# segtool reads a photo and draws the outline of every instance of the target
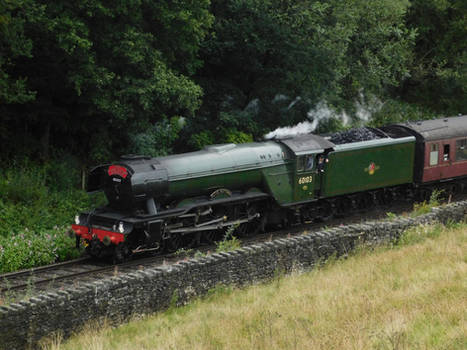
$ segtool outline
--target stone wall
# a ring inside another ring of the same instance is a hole
[[[396,240],[404,230],[411,226],[425,223],[455,221],[463,221],[467,208],[467,201],[450,204],[441,208],[436,208],[430,213],[414,218],[400,218],[390,221],[373,222],[339,227],[285,239],[281,239],[245,247],[229,253],[217,253],[201,258],[193,259],[166,266],[138,271],[82,285],[75,289],[61,290],[32,297],[28,300],[0,307],[0,349],[15,349],[32,348],[39,339],[59,330],[66,336],[88,321],[106,319],[115,324],[123,322],[133,315],[149,313],[166,309],[176,295],[177,304],[184,303],[194,296],[201,295],[219,284],[243,285],[271,279],[278,273],[309,270],[334,253],[339,256],[346,254],[359,244],[373,245]]]

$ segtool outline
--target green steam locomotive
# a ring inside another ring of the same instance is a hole
[[[397,198],[411,198],[421,194],[422,183],[416,177],[425,142],[422,132],[412,125],[401,124],[379,128],[360,128],[328,136],[306,134],[288,138],[243,144],[226,144],[209,146],[200,151],[162,157],[124,156],[116,163],[95,167],[88,176],[88,192],[104,191],[108,201],[106,206],[78,215],[72,228],[78,240],[83,240],[90,254],[97,257],[113,256],[117,260],[123,260],[139,250],[157,250],[174,251],[182,247],[191,246],[215,240],[231,227],[239,237],[265,229],[266,225],[289,225],[316,220],[324,220],[333,215],[344,215],[350,211],[359,210],[378,204],[387,203]],[[459,117],[467,127],[467,117]]]

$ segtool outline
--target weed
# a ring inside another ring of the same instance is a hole
[[[442,190],[434,189],[430,196],[429,204],[433,207],[439,206],[441,197],[444,191],[445,190]]]
[[[231,251],[237,249],[241,247],[241,242],[238,238],[233,235],[234,232],[238,226],[239,225],[232,225],[227,229],[222,241],[216,242],[216,252],[226,252]]]
[[[440,205],[440,199],[443,192],[443,190],[440,190],[434,189],[430,196],[430,200],[428,202],[424,201],[420,203],[414,203],[414,207],[411,216],[414,217],[429,213],[433,207],[436,207]]]
[[[206,254],[198,250],[197,250],[194,255],[194,258],[200,258],[206,256]]]
[[[194,249],[188,248],[179,248],[174,254],[174,255],[182,257],[187,257],[192,254],[193,250]]]
[[[389,220],[393,220],[397,218],[397,215],[391,212],[387,212],[386,215],[386,216]]]
[[[175,311],[178,305],[179,301],[179,296],[178,289],[175,289],[172,294],[167,311],[168,313]]]

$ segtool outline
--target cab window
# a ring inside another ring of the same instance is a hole
[[[297,164],[297,171],[310,171],[313,169],[314,165],[314,155],[308,155],[304,156],[298,157]]]

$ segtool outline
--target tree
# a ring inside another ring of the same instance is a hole
[[[417,37],[415,49],[415,59],[410,71],[411,77],[404,85],[399,94],[407,101],[428,107],[439,113],[466,113],[467,109],[467,16],[467,3],[462,0],[412,0],[410,10],[407,16],[407,26],[417,31]]]
[[[206,63],[197,75],[197,80],[210,98],[204,100],[198,120],[223,128],[237,125],[225,125],[225,114],[233,116],[232,121],[243,120],[241,131],[260,136],[267,130],[282,125],[289,125],[305,120],[308,113],[322,99],[339,108],[354,108],[355,101],[361,93],[387,94],[407,77],[414,37],[414,32],[405,27],[404,18],[408,5],[406,0],[380,0],[369,3],[364,0],[335,0],[327,1],[305,0],[240,0],[220,1],[214,0],[210,9],[215,17],[213,32],[202,45],[201,55]],[[191,126],[195,130],[201,131],[202,124]]]
[[[110,157],[124,151],[130,133],[139,131],[158,121],[177,115],[193,116],[200,103],[202,91],[189,77],[201,65],[197,55],[198,46],[211,24],[211,16],[208,11],[208,0],[194,2],[186,0],[174,1],[160,1],[136,0],[116,3],[97,0],[92,0],[72,3],[62,0],[51,2],[43,0],[28,1],[43,12],[33,20],[21,22],[21,33],[30,46],[21,57],[10,55],[10,81],[24,81],[24,91],[34,91],[35,98],[12,101],[16,103],[0,104],[4,121],[16,120],[11,130],[22,131],[15,137],[33,140],[36,146],[41,146],[42,154],[46,156],[50,145],[77,153],[84,157],[91,157],[94,161]],[[15,11],[20,14],[30,13],[25,2],[18,2]],[[15,144],[24,142],[15,142],[10,138],[7,143]],[[21,19],[26,15],[17,15]]]

